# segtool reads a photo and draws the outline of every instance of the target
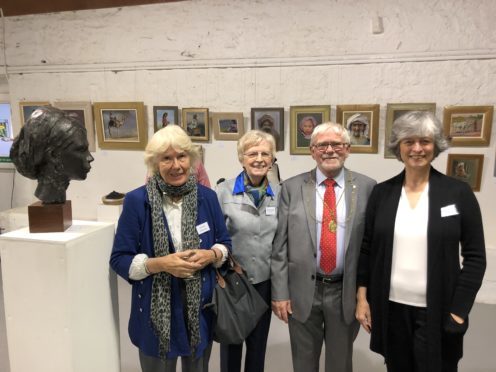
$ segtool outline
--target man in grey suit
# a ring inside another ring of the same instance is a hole
[[[318,372],[322,345],[325,340],[325,372],[352,372],[352,347],[360,326],[355,319],[357,264],[364,227],[367,200],[376,182],[370,178],[346,169],[344,163],[350,152],[350,138],[347,130],[339,124],[324,123],[316,127],[311,137],[310,148],[312,157],[316,162],[317,167],[309,172],[298,175],[283,182],[278,214],[278,226],[273,245],[271,265],[272,295],[272,307],[275,314],[289,325],[294,372]],[[333,235],[333,266],[327,265],[329,233]],[[331,204],[328,198],[333,192]]]

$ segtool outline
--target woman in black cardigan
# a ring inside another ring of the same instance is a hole
[[[468,184],[442,174],[431,166],[432,160],[449,146],[442,135],[442,125],[431,112],[409,112],[397,119],[393,125],[389,147],[405,165],[404,171],[393,178],[377,185],[370,196],[366,217],[366,227],[360,257],[357,282],[358,288],[356,318],[371,335],[371,350],[383,355],[389,372],[424,372],[457,371],[457,365],[463,350],[463,336],[468,326],[468,315],[480,287],[486,266],[484,238],[481,215],[478,203]],[[460,246],[463,263],[460,267]]]

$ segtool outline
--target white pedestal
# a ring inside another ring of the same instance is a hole
[[[73,225],[63,233],[45,233],[31,234],[26,227],[0,236],[0,249],[8,346],[11,372],[83,372],[96,371],[119,372],[119,342],[116,276],[110,269],[108,263],[114,236],[114,225],[107,223],[73,221]]]

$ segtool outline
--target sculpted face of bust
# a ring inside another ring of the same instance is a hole
[[[66,199],[66,190],[71,180],[85,180],[91,167],[90,163],[94,160],[88,150],[88,143],[84,126],[73,117],[58,109],[51,107],[41,107],[33,113],[14,141],[11,151],[11,157],[18,171],[23,175],[29,178],[38,180],[38,186],[34,194],[45,204],[64,203]]]

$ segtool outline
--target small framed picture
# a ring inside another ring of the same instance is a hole
[[[50,105],[50,102],[46,101],[41,101],[37,102],[19,102],[20,112],[21,126],[23,126],[35,110],[40,107]]]
[[[320,106],[290,106],[290,154],[297,155],[310,154],[310,138],[316,126],[322,123],[330,120],[330,106],[326,105]]]
[[[387,146],[388,145],[393,123],[397,118],[410,111],[429,111],[435,114],[436,107],[436,103],[387,103],[386,123],[385,136],[384,154],[384,158],[397,159],[393,152],[390,151]]]
[[[147,127],[145,119],[144,108],[143,102],[95,102],[93,106],[99,147],[103,149],[122,150],[143,150],[147,142]]]
[[[444,109],[444,118],[443,122],[445,135],[451,138],[451,146],[456,147],[466,147],[489,146],[491,132],[493,113],[493,106],[446,106]]]
[[[473,191],[480,191],[483,166],[484,155],[480,154],[448,154],[448,158],[446,174],[449,176],[468,183]]]
[[[182,122],[181,124],[191,138],[192,141],[208,142],[210,138],[209,123],[209,112],[208,108],[182,108]]]
[[[175,124],[179,125],[178,106],[153,106],[154,124],[154,133],[160,129],[170,124]]]
[[[251,129],[256,129],[264,131],[270,133],[274,137],[276,144],[276,151],[284,151],[284,109],[281,107],[274,107],[270,108],[251,108]]]
[[[237,141],[244,133],[244,126],[243,115],[242,111],[237,113],[213,113],[211,114],[214,137],[217,140],[228,140]]]
[[[53,106],[62,110],[66,112],[77,119],[81,125],[85,127],[87,132],[88,146],[90,152],[95,152],[96,150],[95,128],[93,122],[93,117],[91,103],[89,102],[54,102]]]
[[[337,105],[336,114],[336,122],[344,126],[348,131],[350,136],[351,150],[352,153],[378,153],[378,135],[380,104],[371,104],[369,105]]]

